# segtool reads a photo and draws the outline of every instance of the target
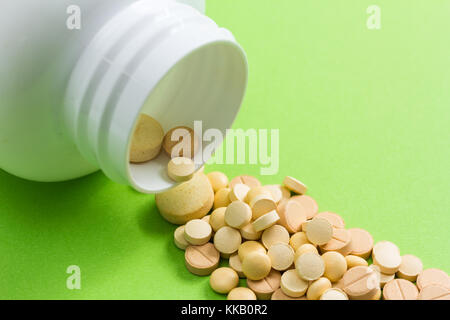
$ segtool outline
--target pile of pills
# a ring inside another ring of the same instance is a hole
[[[145,114],[141,114],[136,125],[131,142],[129,156],[131,163],[138,164],[147,162],[156,158],[160,153],[162,148],[171,159],[168,164],[167,171],[168,176],[173,180],[177,182],[183,182],[191,179],[195,171],[195,166],[192,159],[198,149],[199,140],[196,136],[191,128],[184,126],[179,126],[171,129],[164,136],[164,130],[158,121],[151,117]]]
[[[412,255],[401,255],[398,247],[390,241],[381,241],[375,244],[370,233],[365,230],[357,228],[346,229],[343,218],[334,212],[318,212],[318,205],[312,197],[305,195],[307,188],[303,183],[292,177],[286,177],[281,185],[262,185],[255,177],[243,175],[229,181],[226,175],[220,172],[212,172],[207,175],[199,171],[192,179],[176,187],[184,190],[172,190],[156,196],[157,207],[167,217],[169,203],[172,211],[178,210],[178,219],[168,219],[182,225],[175,230],[174,239],[176,246],[185,251],[185,265],[191,273],[201,276],[210,275],[210,287],[219,294],[226,294],[228,300],[253,300],[257,299],[288,300],[408,300],[450,299],[450,278],[444,271],[436,269],[424,270],[420,259]],[[246,278],[247,287],[239,287],[239,278]],[[228,260],[228,267],[219,267],[221,260]],[[200,210],[193,214],[194,207]],[[374,264],[368,264],[371,257]]]

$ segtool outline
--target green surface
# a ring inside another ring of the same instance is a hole
[[[425,267],[435,267],[450,272],[449,210],[450,152],[450,44],[448,40],[450,1],[441,0],[401,1],[376,1],[382,11],[382,30],[366,29],[366,8],[375,1],[358,0],[301,0],[231,0],[223,1],[209,0],[207,13],[222,26],[228,27],[247,51],[250,68],[249,89],[234,128],[280,128],[280,169],[278,175],[260,177],[264,183],[280,183],[285,175],[293,175],[307,183],[321,210],[335,211],[343,216],[348,227],[361,227],[370,231],[376,240],[392,240],[403,252],[422,257]],[[210,290],[207,278],[194,277],[184,268],[183,253],[172,244],[172,233],[175,227],[162,220],[156,211],[153,198],[109,181],[100,173],[71,182],[47,184],[24,181],[0,171],[0,298],[59,298],[64,299],[149,298],[200,299],[221,297]],[[82,274],[82,289],[70,291],[66,287],[66,267],[73,264],[80,266]],[[259,176],[258,166],[207,166],[207,172],[218,168],[231,176],[247,173]]]

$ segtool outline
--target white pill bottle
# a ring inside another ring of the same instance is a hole
[[[218,26],[203,14],[205,0],[15,0],[0,3],[0,130],[0,168],[14,175],[31,180],[47,182],[69,180],[89,174],[100,169],[111,179],[119,183],[129,185],[142,192],[153,193],[168,189],[175,184],[166,175],[167,156],[162,152],[158,158],[143,165],[129,165],[129,145],[140,112],[145,113],[157,119],[166,131],[178,125],[193,126],[193,121],[202,120],[202,130],[216,128],[223,132],[230,127],[240,107],[246,89],[248,69],[245,54],[230,32]]]

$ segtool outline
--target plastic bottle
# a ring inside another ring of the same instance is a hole
[[[129,185],[142,192],[153,193],[168,189],[175,184],[166,175],[167,156],[162,153],[157,159],[144,165],[130,165],[128,159],[130,140],[140,112],[149,114],[158,120],[166,131],[177,125],[193,126],[193,120],[203,120],[203,129],[218,128],[223,132],[230,127],[241,105],[247,82],[247,63],[245,54],[230,32],[217,26],[212,20],[199,11],[204,8],[204,1],[192,0],[177,1],[173,0],[14,0],[1,4],[0,17],[3,26],[0,31],[0,168],[10,173],[26,179],[46,182],[67,180],[83,176],[100,169],[111,179],[119,183]]]

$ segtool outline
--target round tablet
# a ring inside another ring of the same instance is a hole
[[[248,223],[248,224],[241,228],[240,231],[242,238],[248,240],[259,240],[261,237],[262,232],[260,231],[256,231],[252,223]]]
[[[211,172],[207,174],[207,176],[209,180],[214,191],[215,192],[223,188],[226,188],[228,185],[228,178],[224,173],[217,171],[213,172]]]
[[[246,175],[242,175],[232,179],[229,184],[230,188],[232,188],[237,184],[244,184],[251,188],[257,187],[261,186],[261,182],[260,184],[259,180],[252,176]]]
[[[234,201],[227,207],[224,216],[226,224],[234,228],[239,229],[247,224],[251,221],[252,213],[250,207],[245,202],[239,201]]]
[[[150,161],[159,155],[164,136],[164,132],[162,127],[155,119],[145,114],[140,114],[131,142],[129,155],[131,163],[140,163]]]
[[[289,190],[297,194],[305,194],[307,190],[307,186],[295,178],[288,176],[287,175],[283,181],[284,186]]]
[[[343,280],[343,289],[349,297],[350,299],[359,300],[365,300],[372,299],[376,295],[379,288],[379,280],[375,271],[368,267],[358,266],[348,270],[344,275]]]
[[[248,241],[244,242],[239,246],[238,253],[240,260],[243,261],[246,256],[251,253],[257,251],[266,254],[266,250],[263,245],[259,242],[255,241]]]
[[[236,271],[240,278],[244,278],[245,276],[242,270],[242,263],[237,253],[233,254],[232,254],[229,259],[229,265],[232,269]]]
[[[323,277],[314,281],[310,284],[306,295],[308,300],[319,300],[322,295],[326,290],[331,289],[332,286],[330,280],[327,278]]]
[[[279,220],[279,216],[276,210],[274,210],[270,212],[265,214],[257,219],[252,223],[252,225],[255,231],[258,232],[265,230],[275,225]]]
[[[264,187],[266,188],[265,189],[269,191],[272,197],[272,198],[277,204],[281,202],[282,199],[287,199],[290,197],[290,193],[286,188],[282,187],[279,185],[268,185]],[[284,194],[282,188],[284,188],[285,189]],[[287,191],[287,195],[286,193]]]
[[[259,300],[266,300],[270,299],[273,293],[280,287],[281,277],[281,273],[275,270],[271,270],[268,275],[264,278],[260,280],[253,280],[247,279],[247,284],[248,288],[252,290],[256,295]]]
[[[325,291],[320,298],[320,300],[349,300],[347,295],[346,295],[344,291],[338,288],[330,288]]]
[[[227,188],[222,188],[217,191],[214,196],[214,209],[216,209],[222,207],[226,207],[231,203],[229,195],[231,191],[231,189]]]
[[[401,279],[394,279],[387,283],[384,287],[383,292],[383,296],[384,300],[417,300],[419,292],[416,286],[411,282],[407,280]]]
[[[325,265],[324,261],[321,256],[314,253],[304,253],[296,259],[295,263],[295,267],[298,274],[301,278],[307,281],[312,281],[320,278],[324,273],[325,269]]]
[[[277,206],[274,200],[265,195],[258,195],[250,202],[252,213],[252,218],[255,220],[267,213],[273,211],[277,209]]]
[[[417,278],[417,285],[420,290],[421,290],[427,286],[436,284],[444,287],[450,289],[450,278],[447,274],[447,273],[439,269],[431,268],[432,269],[427,269],[420,272]]]
[[[315,245],[308,243],[301,245],[295,252],[295,256],[294,258],[295,260],[303,254],[306,253],[313,253],[318,255],[319,254],[317,249]]]
[[[307,219],[311,219],[317,214],[318,210],[318,206],[315,200],[311,197],[307,195],[299,195],[291,197],[293,198],[290,199],[293,200],[300,204],[304,209],[307,215]]]
[[[308,282],[300,278],[295,270],[291,269],[284,272],[281,278],[281,283],[280,283],[283,293],[291,297],[299,297],[303,296],[306,292],[308,287]]]
[[[217,231],[214,236],[214,245],[219,252],[226,254],[231,254],[237,251],[241,243],[242,239],[239,231],[228,226],[224,226]]]
[[[327,220],[323,218],[315,218],[308,222],[306,230],[306,235],[309,241],[314,244],[319,245],[323,245],[332,239],[333,233],[333,229],[331,223]]]
[[[225,215],[226,207],[221,207],[216,209],[211,213],[210,217],[209,222],[214,232],[227,225],[226,224],[225,219]]]
[[[239,278],[237,273],[233,269],[226,267],[222,267],[213,271],[210,277],[210,285],[212,289],[216,292],[223,294],[227,294],[234,288],[238,286],[239,282]]]
[[[435,284],[431,284],[422,289],[418,297],[418,300],[450,300],[450,290],[447,288],[443,286]]]
[[[341,279],[347,270],[347,264],[346,260],[343,255],[337,252],[331,251],[321,255],[325,265],[324,277],[328,278],[332,282],[336,282]]]
[[[347,268],[350,269],[356,266],[368,266],[368,262],[364,259],[358,256],[352,255],[348,255],[344,257],[347,263]]]
[[[180,249],[185,250],[189,245],[185,238],[184,233],[185,226],[180,226],[175,230],[174,235],[174,242],[176,246]]]
[[[255,280],[260,280],[266,277],[269,273],[271,269],[271,262],[269,257],[264,253],[257,251],[248,254],[242,261],[242,266],[243,272],[248,279]]]
[[[342,229],[345,228],[345,224],[343,219],[342,218],[342,217],[335,213],[331,212],[321,212],[316,215],[316,217],[324,218],[330,222],[334,228]]]
[[[400,266],[402,260],[400,254],[400,252],[397,246],[391,242],[387,241],[380,241],[374,246],[372,256],[374,264],[380,267],[380,272],[387,274],[395,274],[398,270]]]
[[[227,300],[257,300],[255,293],[251,290],[247,288],[243,287],[238,287],[233,289],[228,293]]]
[[[387,274],[381,273],[380,268],[376,265],[373,264],[368,267],[375,271],[378,278],[379,280],[380,286],[382,289],[385,285],[387,283],[395,278],[395,274]]]
[[[273,199],[272,196],[272,194],[266,186],[260,186],[252,188],[251,188],[247,194],[246,202],[250,204],[257,196],[265,196],[266,198]]]
[[[304,234],[303,230],[292,235],[289,241],[289,243],[295,252],[301,245],[308,243],[310,244],[310,243],[307,238],[305,232]]]
[[[220,260],[220,255],[212,243],[207,243],[201,246],[190,246],[186,248],[185,255],[185,263],[188,270],[192,273],[196,275],[203,276],[211,274],[211,272],[217,268]]]
[[[189,158],[180,157],[176,157],[171,159],[168,164],[167,171],[169,177],[173,180],[177,182],[181,182],[189,180],[192,178],[195,172],[195,165],[193,161]]]
[[[272,294],[271,299],[272,300],[307,300],[305,296],[297,297],[298,298],[291,297],[287,295],[283,292],[281,288],[279,288]]]
[[[271,261],[272,268],[281,271],[286,270],[293,264],[294,260],[294,252],[292,248],[288,244],[282,243],[276,243],[269,248],[267,253]]]
[[[325,244],[319,247],[323,253],[324,252],[332,251],[336,251],[340,253],[345,256],[349,254],[352,250],[351,245],[351,233],[345,229],[333,228],[333,232],[332,239]]]
[[[231,189],[229,196],[231,202],[238,201],[244,202],[248,193],[250,189],[247,185],[243,184],[235,184]]]
[[[365,230],[357,228],[347,229],[350,231],[352,240],[351,243],[351,250],[350,254],[354,255],[359,256],[365,259],[369,258],[370,254],[371,254],[374,242],[372,237],[370,233]]]
[[[200,219],[195,219],[190,221],[185,225],[184,234],[186,241],[192,245],[202,245],[206,243],[210,240],[211,236],[212,230],[211,226],[206,222]]]
[[[423,270],[423,266],[422,262],[418,257],[411,255],[403,255],[401,258],[401,263],[398,271],[397,272],[397,277],[408,280],[414,282],[415,282],[419,273]]]
[[[195,134],[193,129],[185,126],[178,126],[168,131],[164,138],[163,144],[163,148],[166,154],[171,158],[176,157],[185,157],[194,158],[194,156],[197,151],[199,143],[198,138]]]
[[[306,211],[301,205],[294,201],[288,200],[278,206],[278,212],[280,219],[279,224],[285,227],[290,233],[294,233],[300,231],[302,225],[307,219],[307,215]]]
[[[277,243],[283,243],[288,244],[290,239],[288,231],[282,226],[278,225],[273,225],[273,226],[267,229],[266,228],[262,234],[261,239],[261,240],[264,246],[268,249],[273,245]]]

